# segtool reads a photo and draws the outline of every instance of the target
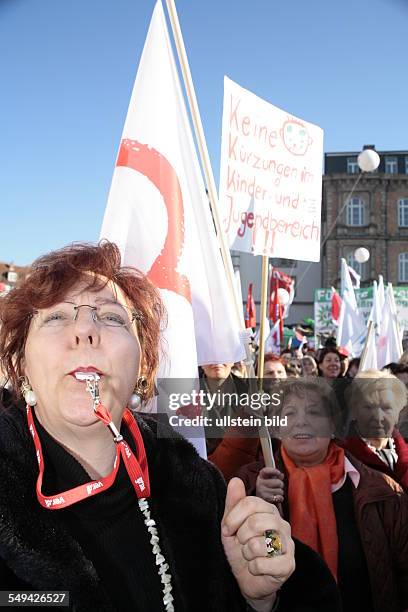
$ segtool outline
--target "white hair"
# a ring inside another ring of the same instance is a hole
[[[407,405],[407,390],[403,382],[400,380],[388,370],[383,370],[369,369],[358,373],[353,380],[351,387],[351,400],[358,394],[365,397],[369,396],[373,393],[383,390],[391,390],[395,401],[399,407],[399,411]]]

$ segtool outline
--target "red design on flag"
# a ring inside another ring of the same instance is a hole
[[[197,363],[223,363],[240,361],[245,355],[240,337],[238,319],[231,297],[232,293],[226,281],[226,276],[191,131],[162,5],[157,1],[147,36],[129,106],[100,236],[116,243],[121,251],[123,265],[132,266],[147,274],[159,288],[167,313],[167,324],[163,332],[163,339],[166,345],[160,364],[161,377],[192,379],[197,373]]]
[[[116,165],[128,167],[139,172],[148,178],[161,193],[166,207],[168,218],[168,229],[163,249],[154,262],[147,276],[158,288],[172,291],[184,297],[191,303],[191,290],[188,278],[177,271],[178,263],[182,253],[184,240],[184,211],[182,194],[177,174],[167,159],[158,151],[134,140],[124,139],[121,143]]]
[[[340,315],[342,300],[340,296],[336,290],[332,288],[332,299],[331,303],[332,317],[333,322],[338,323]]]
[[[286,308],[286,313],[282,307],[280,307],[283,315],[286,316],[289,305],[292,303],[294,295],[294,282],[293,278],[277,269],[273,267],[270,278],[270,291],[269,314],[269,318],[275,322],[276,320],[278,310],[276,305],[279,305],[277,291],[280,287],[284,289],[289,293],[289,302]]]
[[[281,342],[284,340],[281,336],[280,322],[280,318],[273,326],[271,330],[269,339],[267,339],[266,346],[267,351],[279,356],[281,351]]]
[[[132,266],[147,274],[159,289],[167,314],[167,326],[161,333],[166,347],[161,356],[159,367],[159,377],[184,379],[185,392],[191,392],[197,372],[197,363],[223,363],[240,361],[245,355],[240,337],[238,321],[228,285],[194,143],[162,4],[156,2],[133,89],[100,236],[117,243],[121,251],[123,265]],[[201,454],[206,457],[204,432],[202,438],[195,437],[191,440]]]
[[[269,317],[272,321],[275,324],[279,322],[279,334],[280,342],[283,338],[283,306],[279,303],[278,298],[278,292],[279,286],[277,277],[271,276],[270,283],[270,298],[269,313]],[[274,330],[276,327],[274,324]]]
[[[279,320],[280,341],[283,342],[283,320],[289,306],[292,303],[294,295],[294,280],[288,275],[273,267],[270,278],[269,313],[269,318],[275,323]],[[281,288],[285,289],[289,295],[289,302],[285,309],[279,302],[278,295],[278,290]]]
[[[250,283],[248,289],[246,308],[245,317],[245,328],[256,328],[256,309],[254,300],[253,295],[253,285],[254,284]]]
[[[380,348],[384,348],[387,342],[387,337],[385,336],[380,336],[380,337],[377,342],[377,347]]]

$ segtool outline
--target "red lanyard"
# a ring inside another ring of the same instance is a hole
[[[40,440],[34,422],[31,407],[27,405],[27,417],[29,428],[33,438],[39,467],[39,473],[36,486],[37,498],[43,507],[53,510],[64,508],[107,490],[114,482],[119,468],[121,456],[138,498],[150,498],[150,485],[146,453],[142,437],[136,422],[129,409],[124,412],[123,419],[130,431],[136,446],[138,457],[135,456],[126,441],[122,439],[116,443],[116,456],[112,472],[107,476],[76,487],[53,496],[44,496],[41,491],[44,471],[44,460]],[[107,425],[112,422],[108,411],[100,403],[96,415]]]

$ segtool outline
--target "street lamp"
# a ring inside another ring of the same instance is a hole
[[[364,247],[359,247],[354,253],[354,257],[358,263],[362,264],[367,262],[368,261],[370,257],[370,253],[368,249]]]
[[[376,151],[372,149],[365,149],[358,155],[357,162],[361,171],[366,172],[371,172],[375,171],[378,167],[380,163],[380,157]]]

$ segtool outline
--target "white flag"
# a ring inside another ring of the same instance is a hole
[[[385,300],[385,292],[383,276],[379,275],[378,285],[377,290],[378,296],[379,306],[381,313],[384,306]]]
[[[343,257],[341,260],[341,297],[343,298],[346,291],[348,292],[349,296],[349,303],[355,308],[357,308],[357,303],[355,295],[354,288],[351,278],[350,273],[350,268],[347,264],[346,260]]]
[[[375,335],[379,336],[380,334],[382,314],[382,308],[380,305],[380,298],[377,283],[375,280],[373,283],[373,304],[369,315],[368,322],[372,321],[375,331]]]
[[[281,349],[281,343],[282,339],[280,337],[280,320],[278,319],[274,324],[270,331],[270,332],[265,342],[265,353],[272,353],[276,355],[280,355]]]
[[[352,276],[355,282],[355,283],[354,287],[358,289],[359,288],[360,288],[361,275],[360,275],[350,266],[348,266],[348,271],[350,275],[351,278]]]
[[[363,318],[359,312],[355,302],[355,296],[353,302],[354,290],[352,295],[346,289],[341,306],[337,337],[337,345],[346,347],[349,352],[353,357],[360,356],[363,348],[367,332],[367,328]]]
[[[270,334],[270,323],[268,318],[266,317],[264,320],[264,332],[265,344]],[[255,334],[254,339],[254,341],[259,347],[260,343],[260,334],[261,328],[259,327]]]
[[[117,243],[122,253],[123,264],[134,266],[147,274],[160,290],[168,313],[168,324],[165,337],[166,364],[161,363],[159,376],[187,378],[196,376],[197,364],[236,362],[245,358],[245,351],[239,336],[239,326],[232,298],[227,291],[227,283],[203,181],[185,106],[162,6],[160,0],[155,7],[139,66],[125,124],[100,236]]]
[[[376,332],[373,324],[368,329],[366,342],[359,367],[359,371],[363,371],[371,369],[377,370],[378,368],[377,354],[376,339]]]
[[[380,369],[389,363],[394,362],[398,362],[403,352],[401,339],[398,326],[397,314],[396,312],[392,287],[390,282],[385,293],[385,301],[383,310],[380,336],[377,342],[378,368]]]
[[[240,271],[238,268],[234,270],[235,287],[237,295],[237,303],[241,305],[243,304],[242,293],[242,289]]]

